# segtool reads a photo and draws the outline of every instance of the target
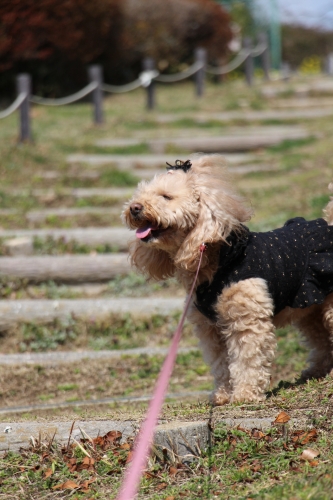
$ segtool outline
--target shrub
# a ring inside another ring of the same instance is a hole
[[[154,57],[161,68],[171,70],[181,62],[192,62],[194,48],[199,45],[206,47],[210,58],[216,58],[225,54],[232,35],[229,15],[212,0],[128,0],[6,0],[0,3],[0,67],[1,77],[0,92],[15,91],[14,76],[20,72],[28,72],[33,76],[33,92],[41,95],[53,97],[64,95],[83,87],[87,83],[86,64],[99,63],[104,67],[105,80],[111,83],[124,83],[136,78],[141,68],[142,59],[146,56]]]

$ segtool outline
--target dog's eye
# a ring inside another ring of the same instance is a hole
[[[172,197],[168,195],[164,194],[162,195],[164,199],[168,200],[172,200]]]

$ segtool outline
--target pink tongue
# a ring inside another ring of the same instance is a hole
[[[136,237],[142,239],[149,235],[149,233],[153,230],[157,228],[155,227],[153,227],[149,225],[142,228],[137,229],[136,233]]]

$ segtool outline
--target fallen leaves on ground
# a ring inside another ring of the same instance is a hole
[[[287,423],[290,419],[291,418],[286,412],[282,411],[283,412],[280,412],[273,423],[276,424],[283,424]]]
[[[300,457],[301,460],[310,462],[314,460],[313,459],[320,455],[320,452],[317,450],[309,448],[304,450],[303,451]]]

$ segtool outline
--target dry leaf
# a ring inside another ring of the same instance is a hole
[[[261,438],[265,437],[265,434],[261,431],[257,429],[252,429],[252,437],[261,439]]]
[[[126,463],[129,463],[133,458],[133,451],[130,451],[128,454],[126,461]]]
[[[58,489],[62,490],[69,489],[71,490],[76,489],[80,487],[78,484],[71,480],[68,480],[63,483],[56,485],[51,488],[54,490]]]
[[[96,478],[92,478],[88,480],[84,480],[80,485],[80,490],[81,490],[86,493],[89,489],[89,485],[94,482]]]
[[[116,442],[114,441],[120,440],[122,436],[122,433],[119,431],[109,431],[104,437],[105,441],[107,441],[113,444]]]
[[[158,484],[156,487],[157,490],[161,490],[166,488],[167,487],[167,483],[163,482],[163,483]]]
[[[305,432],[301,431],[297,431],[294,433],[294,437],[292,437],[292,441],[295,443],[306,444],[309,442],[314,441],[317,439],[318,435],[316,429],[312,429],[311,431]]]
[[[177,474],[178,470],[176,467],[172,466],[171,465],[169,469],[169,473],[171,476],[175,476]]]
[[[79,467],[79,470],[87,469],[92,470],[90,469],[94,469],[95,459],[90,457],[86,456],[83,460]]]
[[[320,452],[316,450],[312,449],[309,448],[309,449],[304,450],[301,455],[300,458],[302,460],[311,462],[314,458],[320,455]]]
[[[291,417],[285,412],[283,411],[279,413],[274,422],[274,424],[279,423],[277,424],[282,424],[287,423],[290,419]]]
[[[166,500],[175,500],[175,497],[173,496],[169,496],[164,499]]]
[[[318,435],[316,429],[312,429],[312,430],[308,432],[303,434],[299,439],[302,444],[305,444],[309,442],[314,441],[317,439]]]
[[[130,445],[127,443],[123,443],[119,448],[124,450],[128,450],[130,449]]]
[[[52,469],[47,469],[44,474],[44,477],[45,479],[51,476],[53,473]]]
[[[309,465],[312,467],[318,466],[319,462],[318,460],[311,460],[310,462],[309,460]]]

